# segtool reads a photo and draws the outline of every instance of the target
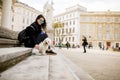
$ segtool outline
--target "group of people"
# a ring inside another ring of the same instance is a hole
[[[83,51],[84,49],[83,53],[86,53],[86,48],[88,44],[88,47],[92,47],[92,43],[90,44],[89,45],[85,36],[84,35],[82,40],[83,42],[82,41]],[[71,46],[69,42],[67,41],[65,45],[68,50]],[[61,49],[63,44],[62,45],[62,41],[60,41],[59,44],[58,44],[60,49]],[[72,48],[76,48],[76,47],[73,43]],[[81,48],[79,47],[81,46],[77,45],[78,48]]]
[[[29,37],[29,39],[24,42],[24,46],[27,47],[37,49],[39,50],[40,48],[39,44],[42,42],[47,38],[48,38],[48,36],[46,32],[46,24],[47,26],[46,20],[43,15],[39,14],[41,15],[38,15],[35,21],[30,25],[32,27],[27,27],[26,29],[26,33]],[[82,45],[84,50],[84,53],[86,53],[86,47],[88,44],[87,40],[85,36],[84,35],[82,41],[83,41]],[[48,50],[46,50],[47,53],[51,52],[49,53],[56,53],[53,51],[52,50],[49,45]],[[70,48],[70,44],[67,40],[66,46],[68,50]],[[62,46],[62,42],[59,43],[60,49]]]

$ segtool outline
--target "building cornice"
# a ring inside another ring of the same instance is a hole
[[[32,11],[34,11],[40,13],[44,13],[40,11],[24,3],[18,1],[13,5],[20,7],[26,8]]]

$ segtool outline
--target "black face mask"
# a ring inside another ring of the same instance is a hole
[[[44,23],[42,23],[41,26],[44,26]]]
[[[41,26],[44,26],[44,21],[40,20]]]
[[[44,24],[44,21],[40,20],[40,23],[43,24]]]

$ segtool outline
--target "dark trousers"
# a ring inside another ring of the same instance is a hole
[[[86,46],[83,46],[84,50],[84,53],[86,53]]]

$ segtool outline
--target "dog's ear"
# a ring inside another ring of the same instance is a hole
[[[45,44],[46,44],[50,45],[51,43],[51,39],[50,38],[46,38],[45,40]]]
[[[45,44],[48,44],[48,42],[45,42]]]

